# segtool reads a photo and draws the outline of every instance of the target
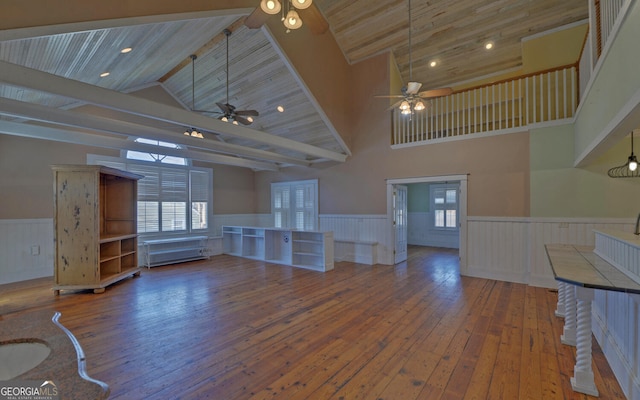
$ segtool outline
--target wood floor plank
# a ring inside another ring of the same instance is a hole
[[[570,385],[576,350],[560,343],[563,321],[554,315],[558,293],[519,284],[459,276],[457,250],[410,246],[408,261],[394,266],[369,266],[339,261],[331,272],[322,273],[224,255],[205,260],[141,270],[141,276],[120,281],[99,295],[88,291],[66,291],[54,297],[50,278],[0,286],[0,319],[37,310],[61,311],[61,322],[74,333],[85,350],[89,375],[110,384],[112,400],[218,399],[231,400],[255,399],[392,400],[519,398],[588,399],[592,397],[573,392]],[[593,368],[601,398],[617,399],[625,397],[595,340]]]

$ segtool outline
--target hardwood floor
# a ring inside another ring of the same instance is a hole
[[[89,375],[110,385],[112,399],[379,399],[400,400],[423,399],[586,399],[592,397],[573,392],[570,384],[575,358],[575,349],[561,344],[562,320],[554,316],[557,292],[518,284],[459,276],[457,251],[412,246],[409,261],[393,266],[368,266],[340,261],[332,272],[321,273],[228,256],[216,256],[209,260],[142,270],[141,277],[128,279],[107,288],[106,293],[66,292],[54,297],[49,279],[1,286],[0,316],[44,309],[61,311],[61,322],[74,333],[85,350]],[[601,351],[594,340],[594,372],[601,399],[625,398]]]

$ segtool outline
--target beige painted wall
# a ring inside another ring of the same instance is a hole
[[[119,151],[96,148],[85,146],[6,135],[0,135],[0,171],[0,189],[3,193],[0,197],[0,219],[53,218],[53,197],[52,192],[53,176],[50,165],[55,164],[86,164],[87,153],[119,157]],[[256,197],[254,191],[253,173],[250,169],[213,165],[197,164],[201,166],[213,168],[213,214],[255,213]]]
[[[53,218],[53,175],[50,165],[55,164],[86,164],[86,152],[117,156],[117,152],[111,152],[96,148],[35,139],[23,138],[15,136],[0,135],[0,168],[3,172],[0,176],[0,189],[3,193],[0,197],[0,219],[18,219]]]
[[[389,60],[387,55],[381,55],[353,66],[351,76],[354,104],[352,119],[354,123],[354,132],[352,145],[353,155],[344,164],[319,166],[313,169],[288,168],[279,173],[261,172],[256,174],[257,206],[258,212],[270,213],[269,187],[271,182],[319,178],[320,214],[386,214],[386,179],[390,179],[470,173],[468,185],[469,216],[529,216],[529,139],[527,133],[522,133],[488,137],[394,150],[390,149],[390,115],[386,99],[376,99],[373,95],[383,93],[389,88]]]

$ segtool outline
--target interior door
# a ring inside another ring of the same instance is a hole
[[[395,233],[394,263],[399,263],[407,259],[407,200],[408,190],[407,186],[399,185],[394,185],[393,200],[394,229]]]

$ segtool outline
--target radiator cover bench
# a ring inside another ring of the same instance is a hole
[[[149,268],[156,266],[209,258],[207,249],[208,241],[208,236],[193,236],[189,237],[180,237],[164,239],[146,240],[142,242],[143,265]]]

